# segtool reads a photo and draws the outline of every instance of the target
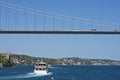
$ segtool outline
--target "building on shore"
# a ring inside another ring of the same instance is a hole
[[[12,53],[8,52],[0,52],[1,57],[2,56],[6,59],[10,60],[10,54]]]
[[[3,67],[2,64],[3,63],[0,63],[0,67]]]
[[[8,60],[10,60],[10,54],[12,53],[8,52],[0,52],[0,55],[4,58]],[[3,67],[3,65],[4,64],[0,63],[0,67]]]

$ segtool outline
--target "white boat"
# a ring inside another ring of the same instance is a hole
[[[47,75],[48,73],[48,68],[46,63],[42,61],[37,61],[35,65],[34,73],[40,75]]]

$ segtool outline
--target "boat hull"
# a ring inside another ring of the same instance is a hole
[[[45,71],[41,70],[34,70],[34,73],[40,75],[47,75],[48,73],[48,72],[44,70]]]

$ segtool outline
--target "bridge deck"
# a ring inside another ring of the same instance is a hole
[[[33,30],[35,31],[31,30],[32,31],[28,30],[2,30],[1,32],[0,30],[0,34],[120,34],[120,31],[51,31],[53,30],[49,31],[39,31]]]

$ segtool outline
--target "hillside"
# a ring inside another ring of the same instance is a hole
[[[51,58],[35,57],[30,56],[26,55],[11,54],[10,58],[11,56],[11,61],[17,64],[33,64],[38,60],[42,60],[47,63],[50,64],[65,65],[120,65],[120,61],[111,60],[103,59],[88,59],[76,57],[62,58],[53,59]]]

